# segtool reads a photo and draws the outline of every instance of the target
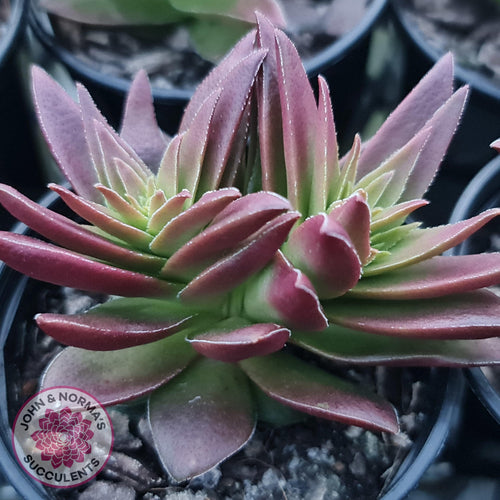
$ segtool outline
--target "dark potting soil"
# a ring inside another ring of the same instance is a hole
[[[177,88],[194,89],[208,71],[212,68],[212,64],[199,56],[194,50],[190,42],[188,32],[184,27],[136,28],[106,28],[90,27],[52,16],[52,24],[59,43],[68,49],[87,65],[105,74],[130,79],[139,69],[145,69],[149,74],[154,87],[165,89]],[[371,0],[281,0],[287,23],[287,33],[296,45],[302,58],[306,60],[329,45],[359,22]]]
[[[294,425],[278,427],[260,423],[248,444],[238,453],[207,473],[184,484],[172,484],[156,458],[145,413],[145,401],[107,408],[113,424],[115,438],[112,456],[100,474],[90,482],[72,490],[48,490],[56,499],[93,500],[97,498],[158,500],[166,498],[181,500],[195,499],[230,500],[286,499],[291,500],[363,500],[376,499],[385,482],[390,480],[425,421],[425,415],[430,413],[432,402],[429,397],[428,371],[415,369],[347,368],[340,371],[346,378],[365,384],[387,397],[397,408],[400,416],[401,431],[396,435],[370,432],[357,427],[311,418]],[[54,356],[62,347],[38,329],[32,318],[39,311],[77,313],[104,299],[70,289],[50,286],[28,281],[28,286],[22,304],[16,319],[17,330],[10,335],[6,358],[9,394],[9,416],[12,423],[18,410],[27,399],[36,392],[40,374]],[[339,373],[340,368],[326,362],[325,367]]]
[[[397,0],[403,14],[408,17],[411,24],[416,25],[432,46],[442,53],[449,51],[453,52],[457,60],[463,67],[479,71],[492,78],[496,83],[500,85],[500,2],[492,0]]]

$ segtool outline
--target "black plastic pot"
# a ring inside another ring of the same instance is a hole
[[[354,109],[359,106],[360,94],[365,78],[365,69],[371,33],[374,27],[386,9],[388,0],[372,0],[362,21],[352,30],[315,56],[305,61],[306,69],[311,78],[321,73],[328,79],[334,89],[335,112],[338,129],[342,131],[342,124],[348,123]],[[75,79],[82,82],[91,92],[101,110],[116,124],[120,120],[123,100],[130,84],[127,79],[102,74],[78,58],[60,44],[53,34],[49,17],[44,13],[32,7],[29,18],[30,25],[37,38],[55,59],[63,64]],[[160,127],[170,134],[175,133],[184,109],[194,90],[181,88],[167,89],[153,88],[153,95]]]
[[[13,395],[16,376],[14,372],[20,365],[22,356],[30,350],[30,342],[23,333],[27,330],[18,326],[21,318],[31,317],[37,310],[29,291],[37,283],[1,264],[0,269],[0,470],[22,497],[32,500],[51,499],[50,491],[44,489],[27,475],[14,456],[11,443],[11,428],[14,412],[23,401],[23,395]],[[421,432],[381,496],[382,500],[396,500],[405,498],[410,491],[415,488],[425,471],[440,454],[451,432],[457,427],[463,392],[463,377],[458,370],[432,369],[429,373],[432,400],[428,402],[428,407],[432,409],[432,414],[428,415]],[[62,205],[55,193],[50,193],[41,200],[42,205],[56,209]],[[14,232],[32,234],[22,223],[13,228]]]
[[[13,56],[17,46],[24,33],[28,6],[28,2],[13,0],[11,3],[11,12],[6,33],[0,40],[0,70],[5,71],[6,66],[9,64]]]
[[[470,97],[459,128],[447,155],[447,162],[452,166],[454,175],[465,177],[469,180],[477,171],[478,165],[483,165],[495,156],[488,145],[500,135],[500,87],[480,72],[455,64],[455,81],[459,87],[467,83],[470,87]],[[443,54],[430,44],[417,25],[404,15],[405,7],[409,4],[401,0],[391,0],[389,9],[396,24],[401,41],[406,50],[405,87],[405,92],[411,89],[418,81]]]
[[[41,176],[37,160],[30,107],[25,94],[19,57],[22,50],[26,32],[29,0],[11,0],[11,10],[5,35],[0,40],[0,182],[6,182],[19,188],[27,189],[31,192],[39,186],[40,189],[35,196],[39,196],[41,192]],[[2,218],[0,224],[6,229],[6,221]]]
[[[456,222],[474,216],[487,209],[500,206],[500,155],[483,167],[470,183],[457,202],[455,208],[452,213],[450,222]],[[468,379],[473,390],[494,418],[500,423],[500,394],[491,384],[482,368],[474,368],[466,371]],[[459,255],[482,252],[490,250],[490,234],[500,235],[500,222],[494,220],[465,242],[455,248],[453,253]]]

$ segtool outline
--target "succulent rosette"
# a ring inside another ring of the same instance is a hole
[[[108,125],[83,87],[78,85],[78,104],[37,67],[33,72],[34,97],[41,127],[56,159],[74,189],[51,185],[65,203],[87,223],[80,224],[32,202],[7,185],[0,188],[0,202],[10,213],[56,245],[27,236],[8,233],[0,234],[0,258],[12,267],[36,279],[111,295],[111,299],[83,313],[70,315],[43,313],[36,318],[41,329],[67,346],[46,369],[41,386],[66,385],[85,389],[106,406],[147,396],[151,429],[160,460],[173,478],[180,481],[201,474],[240,449],[250,438],[259,417],[286,410],[394,433],[399,425],[394,407],[381,396],[333,374],[296,353],[306,351],[341,364],[422,366],[467,366],[500,363],[500,299],[485,288],[500,281],[500,253],[452,257],[439,255],[462,241],[500,213],[498,208],[453,225],[425,228],[406,219],[427,202],[422,197],[434,177],[459,120],[467,95],[467,87],[453,92],[452,56],[445,56],[398,107],[370,140],[363,142],[356,136],[352,149],[340,159],[328,87],[321,77],[317,102],[293,44],[263,16],[258,16],[258,29],[244,37],[198,88],[185,112],[178,134],[169,139],[157,127],[146,75],[141,72],[131,86],[119,135]]]

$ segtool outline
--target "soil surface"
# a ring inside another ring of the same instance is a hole
[[[140,69],[145,69],[149,74],[154,87],[165,89],[173,88],[194,89],[213,65],[199,56],[192,48],[187,30],[183,27],[105,29],[86,26],[53,16],[52,25],[59,42],[92,68],[109,75],[130,79]],[[281,0],[287,23],[287,33],[296,45],[303,59],[307,59],[329,45],[359,22],[371,0]]]
[[[363,369],[353,368],[341,369],[329,363],[323,367],[373,388],[390,400],[399,411],[401,432],[396,435],[374,433],[355,427],[312,418],[290,426],[278,428],[261,423],[244,449],[207,473],[185,484],[172,484],[156,458],[145,413],[145,401],[108,408],[113,423],[115,439],[113,453],[105,468],[95,479],[81,487],[71,490],[48,490],[56,498],[87,500],[106,498],[157,500],[165,498],[173,499],[248,500],[252,499],[325,500],[363,500],[376,499],[385,482],[390,480],[425,421],[433,403],[429,396],[428,371],[375,368]],[[104,299],[98,296],[93,297],[70,289],[38,284],[30,280],[23,305],[18,314],[20,326],[9,338],[7,361],[9,396],[9,414],[12,423],[18,410],[27,398],[36,392],[40,373],[62,347],[39,330],[32,319],[35,313],[43,311],[77,313]]]
[[[452,51],[461,65],[467,68],[477,70],[493,79],[500,86],[500,1],[493,0],[397,0],[405,16],[407,16],[411,25],[416,25],[428,40],[430,44],[441,52]]]

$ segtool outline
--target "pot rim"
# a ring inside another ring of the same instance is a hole
[[[400,500],[405,498],[412,490],[418,486],[420,480],[428,468],[439,456],[444,449],[448,438],[459,425],[460,412],[456,409],[460,408],[464,393],[464,378],[461,370],[455,369],[441,369],[449,376],[446,380],[436,377],[445,386],[443,397],[434,408],[434,412],[430,419],[433,425],[428,422],[426,427],[427,433],[421,433],[415,441],[395,475],[379,500]]]
[[[450,219],[450,223],[457,222],[475,215],[484,208],[494,195],[500,193],[500,155],[484,166],[471,181],[458,200],[452,213]],[[466,376],[473,391],[496,421],[500,424],[500,393],[493,388],[483,371],[480,367],[465,369]],[[466,253],[464,243],[454,249],[453,254],[456,255]]]
[[[41,484],[29,480],[26,474],[15,458],[12,448],[12,439],[10,425],[5,429],[4,423],[8,421],[7,409],[6,405],[0,405],[0,472],[22,497],[37,500],[45,500],[49,498],[46,493]],[[6,401],[5,370],[4,352],[3,352],[9,329],[4,326],[6,322],[11,323],[13,317],[6,317],[4,316],[0,325],[0,401]],[[9,268],[2,262],[0,262],[0,276],[3,278],[19,274],[20,280],[12,294],[9,303],[18,303],[23,292],[27,281],[27,277],[21,275],[15,271]],[[40,199],[40,204],[47,206],[54,202],[59,196],[53,192],[49,192]],[[24,224],[18,221],[12,229],[13,233],[22,234],[28,231],[28,227]],[[7,278],[0,280],[0,294],[4,294],[7,287]]]
[[[427,39],[418,28],[415,23],[411,22],[408,17],[402,14],[403,8],[400,0],[391,0],[390,3],[392,12],[398,26],[406,33],[408,37],[413,43],[428,60],[431,66],[441,57],[445,54],[428,43]],[[472,89],[489,98],[500,101],[500,85],[496,84],[490,79],[477,70],[472,69],[468,69],[455,62],[454,71],[455,69],[455,80],[459,80],[462,84],[469,84]]]
[[[28,14],[29,0],[11,0],[11,9],[7,25],[6,33],[4,35],[0,40],[0,69],[3,67],[13,51],[18,39],[20,38],[24,31]]]
[[[457,409],[462,401],[464,384],[461,371],[451,369],[437,368],[434,373],[439,393],[441,397],[433,407],[433,413],[429,415],[423,430],[419,435],[388,485],[382,492],[381,500],[400,500],[416,487],[424,472],[441,452],[450,433],[455,426],[459,413]],[[46,500],[51,498],[50,494],[39,484],[29,478],[14,457],[11,446],[11,434],[6,405],[0,405],[0,468],[8,480],[23,497],[35,500]],[[0,325],[0,400],[6,400],[4,348],[10,328],[4,324],[13,320],[13,316],[5,316]],[[18,304],[28,278],[19,274],[0,262],[0,277],[19,275],[21,279],[7,303]],[[54,192],[49,192],[38,201],[42,206],[50,206],[60,197]],[[28,229],[24,223],[17,223],[11,231],[24,234]],[[5,293],[8,279],[2,279],[0,283],[0,293]]]
[[[74,55],[68,50],[58,44],[55,36],[50,33],[50,22],[45,12],[37,12],[32,4],[29,13],[29,23],[35,35],[42,45],[67,66],[74,73],[80,78],[92,81],[113,91],[118,94],[124,94],[128,91],[131,82],[125,78],[104,74],[91,67]],[[389,0],[372,0],[362,20],[351,30],[314,56],[303,62],[308,76],[316,76],[325,68],[342,60],[349,49],[356,47],[370,32],[371,28],[379,19],[387,8]],[[172,88],[172,89],[153,88],[153,95],[155,102],[166,103],[176,103],[189,100],[195,89]]]
[[[468,184],[457,201],[450,217],[450,224],[475,215],[488,200],[492,196],[497,193],[500,186],[500,154],[486,164],[472,179]]]

